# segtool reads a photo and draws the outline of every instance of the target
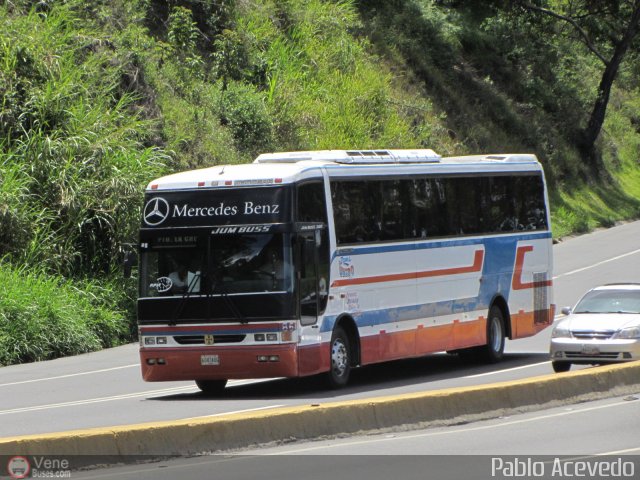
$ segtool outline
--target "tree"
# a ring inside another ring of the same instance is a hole
[[[558,20],[569,24],[585,45],[605,66],[601,77],[592,111],[586,126],[581,132],[580,147],[592,166],[596,166],[599,158],[597,154],[595,144],[603,125],[612,87],[624,58],[632,47],[634,40],[640,31],[640,0],[575,0],[567,2],[553,2],[557,5],[555,10],[541,5],[547,1],[538,2],[540,5],[521,0],[515,0],[515,4],[529,11],[550,16]]]

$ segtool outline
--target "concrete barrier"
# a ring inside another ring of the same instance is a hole
[[[393,428],[407,429],[492,418],[509,412],[534,410],[553,406],[640,392],[640,362],[630,363],[549,375],[522,380],[479,386],[447,389],[427,392],[349,401],[281,408],[215,417],[70,431],[60,433],[31,435],[0,439],[0,455],[92,455],[109,456],[126,461],[126,457],[135,455],[164,456],[217,452],[277,441],[286,441]]]

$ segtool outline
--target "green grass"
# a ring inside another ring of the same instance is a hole
[[[3,280],[0,284],[0,366],[18,363],[44,360],[82,353],[116,345],[130,335],[128,323],[123,312],[117,310],[112,302],[118,295],[106,285],[99,285],[94,282],[67,281],[58,277],[35,273],[25,268],[15,268],[2,261],[0,265],[0,275]]]

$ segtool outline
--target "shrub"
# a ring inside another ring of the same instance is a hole
[[[236,141],[236,145],[239,150],[249,152],[253,155],[270,150],[273,140],[273,134],[271,118],[265,104],[263,94],[257,92],[253,86],[239,82],[232,81],[220,92],[219,116],[223,125],[227,125],[231,130],[233,136]]]
[[[5,262],[0,262],[0,316],[0,365],[51,359],[61,356],[83,353],[119,344],[129,333],[127,322],[123,315],[109,306],[109,298],[114,292],[89,282],[78,283],[20,268],[12,267]]]

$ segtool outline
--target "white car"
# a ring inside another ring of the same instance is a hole
[[[555,324],[551,334],[550,353],[554,372],[567,372],[573,364],[598,364],[630,361],[640,359],[640,284],[626,283],[600,286],[588,291],[573,309],[566,307],[561,311],[567,316]]]

